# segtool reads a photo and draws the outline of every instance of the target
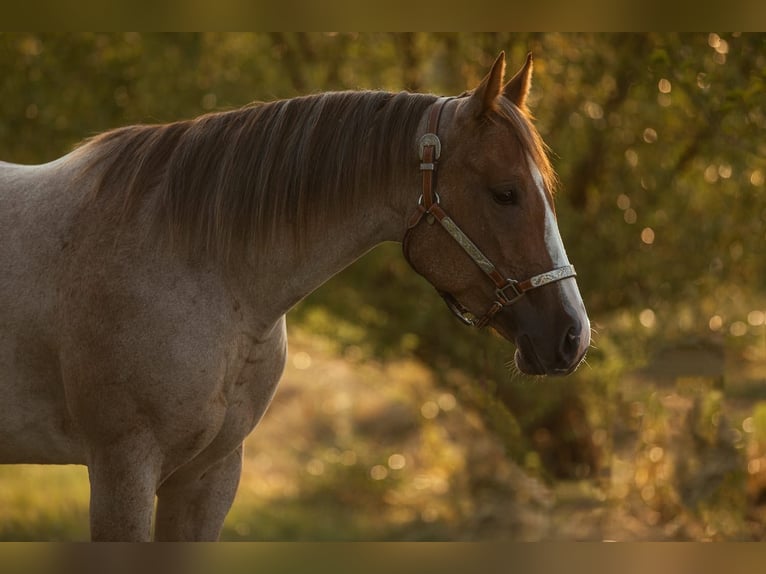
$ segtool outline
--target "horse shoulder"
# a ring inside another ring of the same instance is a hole
[[[66,408],[58,361],[57,271],[63,263],[62,252],[81,196],[68,188],[68,173],[71,169],[70,158],[63,158],[49,164],[29,166],[0,162],[0,302],[0,397],[5,405],[12,405],[0,418],[0,435],[8,437],[0,451],[0,459],[17,462],[82,462],[82,453],[77,442],[77,433]]]

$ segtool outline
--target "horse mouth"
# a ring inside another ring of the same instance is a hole
[[[536,353],[529,337],[524,335],[517,338],[516,343],[517,348],[515,352],[514,358],[517,368],[523,373],[529,375],[545,375],[546,371]]]
[[[536,352],[530,337],[523,335],[516,339],[516,349],[514,359],[517,367],[523,374],[537,376],[566,376],[576,371],[585,358],[585,352],[569,365],[563,366],[546,367]]]

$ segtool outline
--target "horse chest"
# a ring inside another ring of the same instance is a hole
[[[234,376],[224,384],[220,399],[225,406],[225,416],[217,437],[210,446],[220,445],[225,449],[238,445],[256,426],[266,411],[274,395],[285,366],[287,342],[283,317],[267,337],[254,340],[248,337],[249,343],[241,346],[238,360],[232,364]]]

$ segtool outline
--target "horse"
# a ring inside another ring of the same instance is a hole
[[[411,267],[433,285],[463,322],[478,327],[490,326],[516,346],[514,358],[522,373],[566,376],[582,362],[590,342],[590,323],[558,230],[554,204],[556,176],[527,106],[532,74],[532,56],[506,84],[503,51],[476,88],[454,97],[379,91],[328,92],[256,104],[171,123],[118,128],[87,139],[66,155],[43,165],[0,164],[0,463],[83,464],[88,468],[90,537],[93,541],[217,540],[237,489],[242,463],[242,442],[264,415],[282,374],[287,352],[285,313],[324,282],[381,242],[400,242]]]

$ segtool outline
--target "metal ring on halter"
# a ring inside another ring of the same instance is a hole
[[[434,204],[440,204],[440,197],[438,193],[434,191],[433,194],[435,199]],[[424,197],[422,193],[419,197],[417,204],[421,207],[423,205]]]
[[[452,295],[447,292],[441,291],[437,289],[437,291],[442,298],[449,309],[464,325],[474,327],[478,326],[478,318],[471,312],[456,300]]]

